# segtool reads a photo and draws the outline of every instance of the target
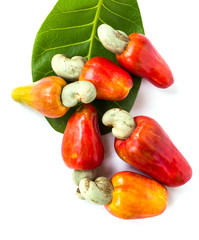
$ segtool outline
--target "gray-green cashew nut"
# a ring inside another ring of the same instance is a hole
[[[79,189],[81,193],[82,196],[87,200],[93,203],[101,205],[105,205],[111,202],[112,200],[112,193],[114,189],[112,184],[110,180],[108,178],[104,177],[98,177],[95,181],[91,181],[89,178],[85,178],[79,181]]]
[[[77,81],[81,73],[82,69],[86,62],[86,59],[80,56],[75,56],[70,59],[62,54],[57,54],[52,58],[51,63],[51,65],[53,70],[57,75],[58,76],[63,78],[69,81]]]
[[[129,38],[126,33],[125,33],[122,31],[113,29],[112,27],[106,24],[103,24],[99,26],[97,32],[98,32],[98,36],[103,46],[108,50],[116,54],[120,54],[124,52],[129,42]]]
[[[117,138],[123,140],[129,137],[130,137],[136,126],[136,124],[132,116],[126,111],[122,109],[116,108],[112,108],[114,109],[111,109],[106,112],[105,113],[102,118],[102,121],[105,126],[112,126],[112,134]]]
[[[70,83],[63,87],[61,95],[61,100],[63,105],[67,107],[72,107],[76,105],[80,102],[87,104],[91,102],[95,99],[97,94],[95,86],[90,82],[88,81],[75,81],[77,82]]]

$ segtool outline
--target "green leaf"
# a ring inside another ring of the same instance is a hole
[[[51,68],[51,60],[54,55],[58,53],[61,53],[69,57],[78,56],[82,56],[89,59],[95,56],[102,56],[116,62],[114,54],[105,49],[100,42],[97,36],[97,29],[99,25],[105,23],[112,26],[113,28],[121,30],[129,34],[135,32],[139,32],[144,34],[144,31],[138,5],[136,0],[63,0],[59,0],[43,23],[38,32],[34,43],[32,57],[32,73],[33,81],[36,81],[47,76],[56,75]],[[98,112],[100,128],[102,134],[108,133],[111,129],[104,126],[101,122],[101,118],[105,111],[114,107],[119,107],[124,109],[130,111],[133,105],[137,95],[141,81],[141,78],[133,77],[134,81],[134,85],[126,99],[119,101],[110,101],[96,100],[92,103]],[[46,118],[52,127],[57,131],[63,133],[69,118],[75,110],[75,108],[73,108],[62,117],[56,119]]]

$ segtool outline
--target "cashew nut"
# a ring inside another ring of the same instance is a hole
[[[112,131],[112,133],[116,138],[124,140],[125,139],[129,137],[130,137],[136,126],[135,122],[133,118],[127,111],[118,108],[114,108],[109,110],[103,115],[102,120],[103,124],[107,126],[113,126]]]
[[[103,24],[99,26],[97,32],[98,32],[98,36],[103,46],[108,50],[116,54],[120,54],[123,53],[127,46],[129,41],[129,37],[123,32],[122,31],[113,29],[112,27],[106,24]]]
[[[91,169],[93,170],[74,170],[72,174],[72,179],[74,183],[78,186],[79,186],[79,183],[81,179],[86,178],[90,178],[88,179],[92,180],[96,179],[97,175],[97,170],[95,169]]]
[[[86,62],[86,59],[80,56],[76,56],[71,58],[72,59],[68,58],[62,54],[56,54],[52,59],[51,61],[51,65],[55,73],[59,76],[69,81],[77,81],[81,73],[82,69]]]
[[[81,179],[79,185],[79,189],[82,195],[85,199],[89,201],[100,205],[104,205],[110,203],[112,200],[112,193],[114,189],[112,184],[110,180],[108,178],[104,177],[99,177],[94,181],[92,181],[88,178]]]
[[[86,104],[92,102],[96,97],[96,89],[94,85],[91,82],[87,81],[77,81],[72,83],[71,83],[63,87],[61,96],[62,104],[67,107],[72,107],[76,105],[77,103],[81,102]]]

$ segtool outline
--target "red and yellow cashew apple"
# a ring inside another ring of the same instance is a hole
[[[156,181],[152,179],[139,174],[127,171],[123,171],[125,172],[120,172],[115,174],[111,179],[112,184],[114,189],[112,193],[112,201],[104,207],[113,215],[120,218],[127,219],[131,219],[144,218],[156,216],[162,213],[166,209],[168,198],[168,193],[166,188],[162,185]]]
[[[130,74],[113,62],[103,57],[96,57],[92,58],[86,62],[86,59],[84,62],[85,66],[82,66],[82,57],[80,61],[79,57],[70,59],[60,54],[56,54],[53,58],[51,62],[52,63],[52,67],[55,73],[59,76],[64,76],[65,79],[71,81],[77,80],[77,72],[79,75],[79,81],[88,81],[92,83],[96,88],[97,94],[96,98],[99,99],[114,101],[118,101],[124,99],[128,94],[133,85],[133,80]],[[62,62],[62,64],[59,63]]]
[[[174,81],[172,73],[169,67],[165,61],[158,52],[149,40],[143,35],[139,33],[133,33],[128,36],[123,32],[114,29],[108,25],[103,24],[98,27],[98,35],[101,42],[105,48],[116,54],[116,58],[120,66],[121,66],[129,72],[137,76],[146,78],[148,80],[157,87],[162,88],[166,88],[173,84]]]
[[[78,170],[93,169],[100,165],[102,163],[104,156],[104,148],[101,137],[98,124],[98,118],[97,113],[95,109],[92,105],[88,104],[82,104],[70,118],[67,124],[64,134],[62,142],[62,156],[65,163],[68,167],[74,169]]]
[[[156,121],[151,118],[144,116],[138,116],[134,118],[134,124],[127,120],[129,118],[133,119],[129,113],[123,110],[115,108],[110,110],[105,113],[102,119],[103,123],[108,126],[113,126],[113,133],[115,137],[115,149],[119,157],[128,163],[133,166],[164,184],[168,186],[175,187],[180,186],[186,183],[191,178],[192,174],[192,170],[188,162],[175,146],[160,125]],[[123,130],[126,125],[127,131],[129,128],[129,134],[125,133],[125,137],[121,136],[121,125]]]
[[[52,118],[57,118],[62,116],[70,109],[62,104],[60,96],[61,96],[62,89],[66,84],[66,83],[62,78],[54,76],[50,76],[52,77],[47,77],[40,80],[36,82],[26,86],[15,88],[12,92],[12,98],[16,101],[28,106],[38,111],[45,116]]]

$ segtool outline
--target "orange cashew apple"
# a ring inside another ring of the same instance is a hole
[[[16,101],[23,104],[28,106],[36,110],[45,116],[52,118],[57,118],[62,116],[70,109],[62,104],[60,96],[61,96],[62,89],[66,84],[66,83],[62,78],[54,76],[50,76],[52,77],[47,77],[29,85],[16,88],[12,91],[12,98]]]
[[[112,193],[112,201],[104,207],[113,215],[120,218],[125,219],[132,219],[152,217],[163,213],[166,208],[168,199],[168,193],[166,188],[162,185],[156,181],[148,177],[132,172],[126,171],[122,172],[117,172],[111,179],[114,189]]]

